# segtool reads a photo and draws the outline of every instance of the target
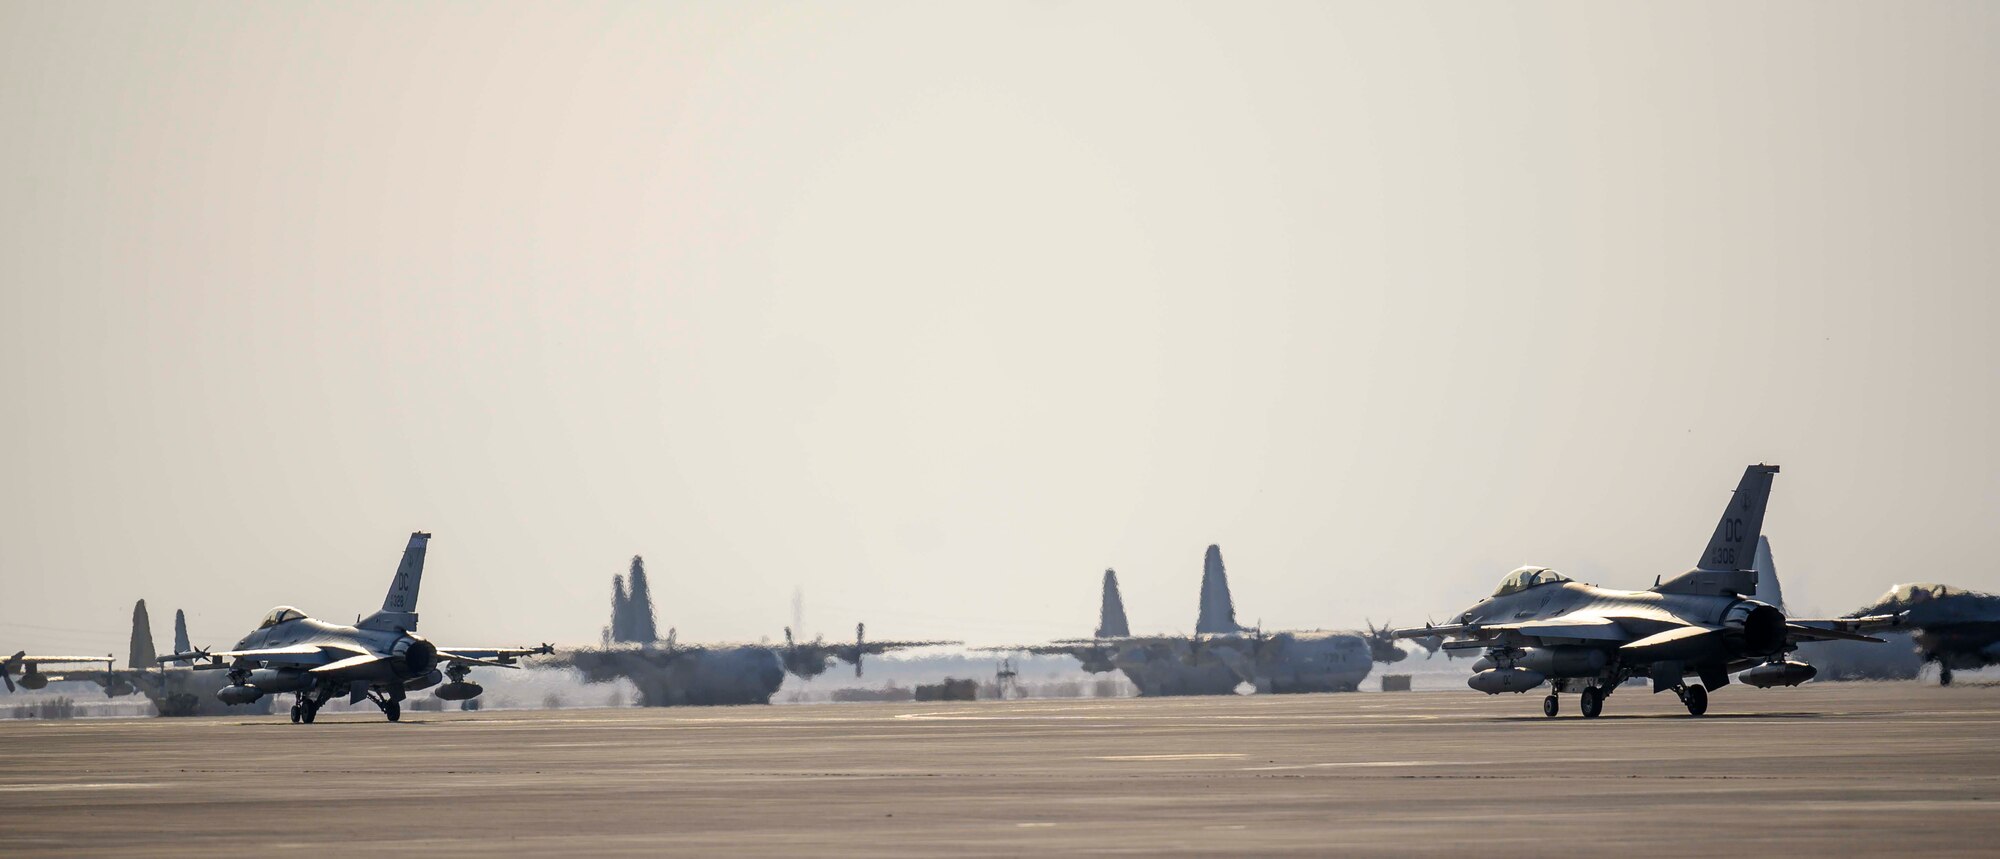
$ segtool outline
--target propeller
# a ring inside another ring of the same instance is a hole
[[[803,677],[808,676],[792,626],[785,626],[784,631],[785,644],[781,660],[786,670]]]
[[[862,676],[862,661],[864,653],[864,643],[865,623],[857,623],[854,661],[855,673],[857,678]]]
[[[15,692],[16,686],[13,675],[20,667],[25,655],[25,650],[18,652],[4,662],[0,664],[0,680],[4,680],[5,686],[8,692]]]

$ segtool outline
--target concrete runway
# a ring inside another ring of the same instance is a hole
[[[1686,718],[1673,697],[1624,688],[1595,722],[1577,717],[1573,695],[1555,721],[1539,715],[1539,694],[1414,693],[1154,700],[1104,700],[407,714],[400,725],[359,714],[327,716],[309,727],[275,717],[0,722],[0,855],[89,854],[184,855],[409,850],[431,855],[490,853],[883,855],[1189,854],[1678,856],[1715,849],[1746,855],[1847,855],[1887,851],[1990,856],[2000,850],[2000,689],[1901,682],[1758,690],[1735,685],[1716,694],[1707,718]]]

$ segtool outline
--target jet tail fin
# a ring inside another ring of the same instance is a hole
[[[1195,633],[1202,634],[1242,632],[1243,628],[1235,620],[1232,600],[1219,547],[1213,544],[1208,547],[1205,555],[1200,604]]]
[[[413,532],[410,538],[384,602],[381,610],[360,621],[357,626],[367,629],[412,631],[416,629],[418,617],[416,610],[428,543],[431,534],[423,532]]]
[[[128,667],[143,670],[154,668],[156,659],[156,652],[151,630],[149,615],[145,602],[142,598],[135,605],[133,616]]]
[[[1772,485],[1780,466],[1759,464],[1747,467],[1696,567],[1653,588],[1657,592],[1719,595],[1756,593],[1758,581],[1755,553]]]
[[[1761,534],[1761,528],[1774,478],[1779,471],[1779,466],[1758,464],[1747,467],[1701,558],[1698,568],[1709,570],[1754,570],[1754,548]]]
[[[1115,573],[1112,569],[1107,569],[1104,574],[1099,626],[1094,634],[1098,638],[1115,637],[1127,637],[1131,635]]]

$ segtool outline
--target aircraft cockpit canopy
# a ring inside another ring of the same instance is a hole
[[[1499,597],[1521,592],[1539,585],[1573,581],[1568,577],[1551,569],[1539,567],[1522,567],[1511,572],[1502,581],[1492,596]]]
[[[289,606],[280,606],[273,609],[268,613],[258,629],[270,628],[292,620],[301,619],[307,617],[302,612]]]
[[[1906,607],[1916,605],[1934,599],[1966,595],[1970,592],[1963,589],[1947,585],[1934,583],[1908,583],[1895,586],[1876,603],[1881,607]]]

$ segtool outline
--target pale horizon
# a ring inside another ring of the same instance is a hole
[[[594,642],[608,618],[611,577],[645,556],[660,624],[684,641],[781,639],[798,588],[809,631],[1003,645],[1090,634],[1102,570],[1116,568],[1133,633],[1191,631],[1205,546],[1221,545],[1241,622],[1288,630],[1444,620],[1524,563],[1630,589],[1693,566],[1745,464],[1780,464],[1765,526],[1793,612],[1846,613],[1907,580],[2000,592],[2000,347],[1996,6],[1971,4],[1438,5],[858,4],[150,5],[0,2],[0,382],[11,463],[0,499],[0,648],[124,655],[132,602],[144,597],[162,647],[182,607],[198,645],[230,645],[276,604],[338,622],[377,609],[410,531],[433,533],[419,613],[428,638],[478,646]]]

